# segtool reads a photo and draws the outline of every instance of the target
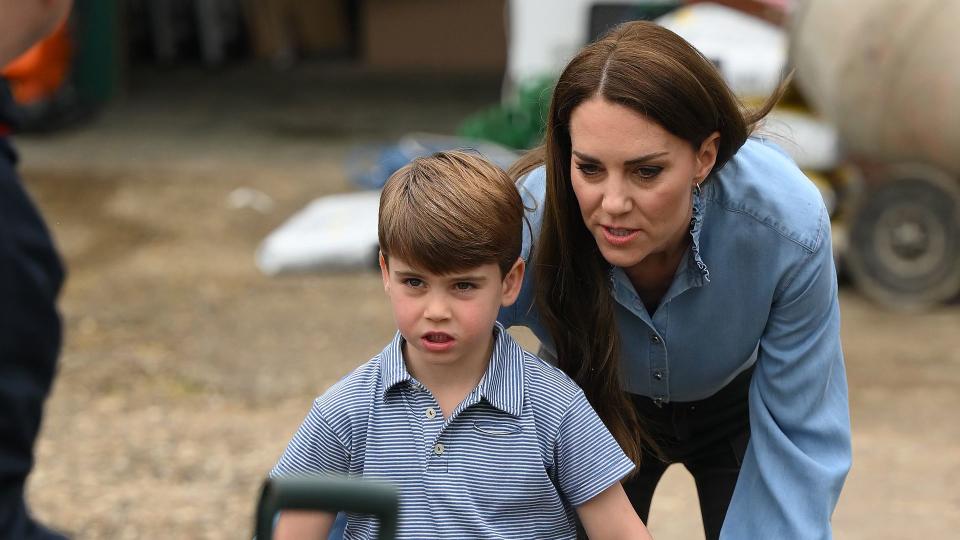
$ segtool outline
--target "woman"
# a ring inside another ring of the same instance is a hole
[[[674,33],[648,22],[628,23],[580,52],[566,67],[556,86],[550,108],[545,145],[514,168],[530,209],[531,235],[525,239],[525,256],[532,265],[518,303],[500,313],[503,324],[529,326],[561,367],[578,382],[627,453],[642,463],[637,474],[624,484],[634,506],[646,522],[653,492],[668,463],[681,463],[694,474],[707,538],[830,538],[830,518],[850,464],[850,435],[846,382],[839,333],[839,312],[828,215],[817,190],[778,148],[751,133],[779,96],[753,113],[744,112],[712,64]]]

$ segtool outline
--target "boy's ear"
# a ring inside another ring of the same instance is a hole
[[[379,264],[385,292],[389,293],[389,285],[390,285],[388,264],[381,250],[378,256]]]
[[[501,305],[504,307],[510,306],[516,301],[522,286],[525,269],[525,260],[519,256],[514,264],[504,277],[503,282],[503,288]]]

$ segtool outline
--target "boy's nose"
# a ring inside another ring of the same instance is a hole
[[[433,295],[427,302],[424,313],[425,318],[432,320],[444,320],[450,317],[450,312],[448,303],[443,299]]]

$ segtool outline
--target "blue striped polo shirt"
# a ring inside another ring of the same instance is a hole
[[[488,369],[477,386],[445,420],[436,398],[406,370],[402,354],[403,337],[399,334],[380,354],[363,364],[316,399],[308,415],[272,471],[271,476],[311,473],[338,473],[393,482],[400,494],[398,539],[450,538],[575,539],[574,509],[621,479],[634,468],[575,383],[558,369],[522,349],[498,323],[494,329],[495,343]],[[377,527],[374,517],[350,514],[344,539],[373,538]]]

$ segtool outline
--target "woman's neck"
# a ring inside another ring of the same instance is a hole
[[[623,269],[651,316],[654,312],[669,289],[691,240],[688,232],[684,230],[682,235],[671,243],[672,248],[659,252],[650,254],[635,266]]]

